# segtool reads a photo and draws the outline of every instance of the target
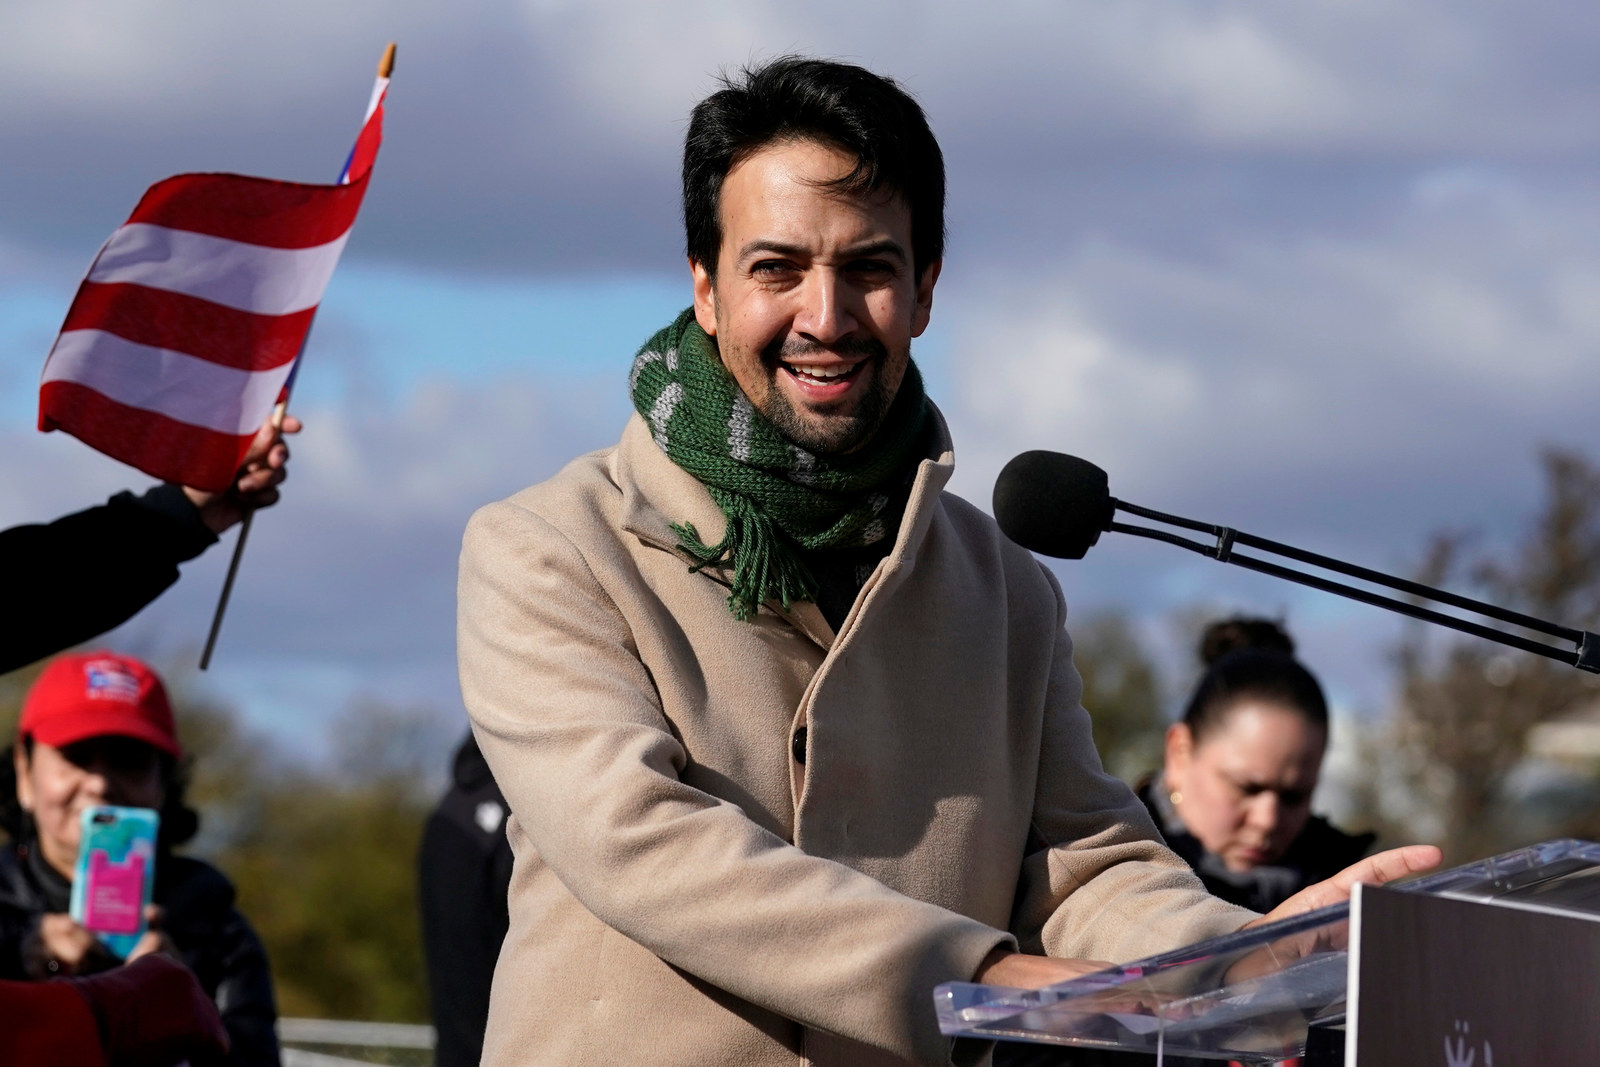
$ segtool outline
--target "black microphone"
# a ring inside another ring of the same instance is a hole
[[[1225,527],[1171,515],[1115,499],[1110,494],[1106,471],[1081,458],[1047,451],[1029,451],[1016,456],[1001,471],[994,488],[993,513],[1003,532],[1019,545],[1042,555],[1080,560],[1106,530],[1172,543],[1211,558],[1330,592],[1600,673],[1600,634],[1567,627]],[[1237,551],[1240,545],[1400,591],[1415,599],[1434,602],[1570,642],[1571,650],[1439,612],[1425,606],[1294,569]],[[1117,511],[1212,536],[1212,543],[1203,543],[1170,531],[1116,521]]]

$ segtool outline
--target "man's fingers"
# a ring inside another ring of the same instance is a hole
[[[1348,900],[1355,884],[1378,884],[1436,867],[1443,857],[1438,847],[1429,845],[1412,845],[1382,852],[1351,865],[1332,877],[1308,887],[1289,898],[1265,916],[1248,924],[1244,929],[1288,918]]]
[[[299,418],[293,415],[286,414],[280,431],[285,434],[291,434],[300,432],[303,424]]]
[[[1379,884],[1438,866],[1442,859],[1442,852],[1438,847],[1430,845],[1412,845],[1385,851],[1369,857],[1347,868],[1329,880],[1347,896],[1356,884]]]

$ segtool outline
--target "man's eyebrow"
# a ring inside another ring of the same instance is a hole
[[[804,258],[810,255],[810,250],[802,246],[764,238],[759,238],[749,242],[740,249],[738,259],[743,260],[757,253],[766,253],[798,258]],[[901,244],[893,239],[885,238],[846,249],[843,258],[850,259],[877,256],[893,257],[903,262],[909,258]]]
[[[740,249],[738,259],[742,260],[756,253],[761,252],[793,257],[804,257],[808,251],[800,245],[789,244],[771,239],[758,238],[749,242]]]

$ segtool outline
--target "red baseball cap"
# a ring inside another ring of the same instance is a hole
[[[17,734],[58,748],[90,738],[109,735],[136,738],[176,757],[182,756],[168,697],[162,681],[150,667],[135,658],[104,651],[61,656],[48,665],[25,697]]]

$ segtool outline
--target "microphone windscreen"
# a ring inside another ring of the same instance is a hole
[[[1088,461],[1056,452],[1037,450],[1016,455],[1001,471],[994,488],[993,513],[1003,532],[1018,544],[1040,554],[1067,559],[1081,559],[1112,521],[1113,505],[1106,472]]]

